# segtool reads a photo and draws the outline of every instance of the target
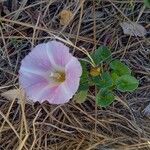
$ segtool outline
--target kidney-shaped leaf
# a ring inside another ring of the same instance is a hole
[[[97,105],[101,106],[102,107],[106,107],[110,105],[115,99],[115,95],[114,97],[113,92],[107,89],[103,89],[99,91],[96,97],[96,101]]]
[[[117,88],[118,90],[122,92],[127,92],[127,91],[131,92],[135,90],[138,86],[139,85],[139,81],[134,77],[129,75],[124,75],[120,77],[116,80]]]
[[[100,47],[94,52],[92,56],[94,60],[94,61],[97,65],[101,63],[102,61],[106,61],[111,59],[111,52],[109,48],[105,46],[102,46]]]
[[[99,86],[102,88],[108,88],[112,86],[113,84],[111,76],[109,73],[110,72],[104,72],[101,76],[101,80],[99,82]]]
[[[123,75],[127,74],[128,75],[132,74],[131,73],[131,71],[128,67],[128,66],[123,63],[119,60],[115,60],[111,62],[110,65],[111,69],[113,69],[116,74],[120,76]]]

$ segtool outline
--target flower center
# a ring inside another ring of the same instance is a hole
[[[55,81],[61,83],[59,82],[64,82],[65,80],[65,73],[63,72],[51,72],[50,74],[50,78],[53,78]]]

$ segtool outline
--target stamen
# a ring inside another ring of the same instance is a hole
[[[51,78],[52,78],[57,82],[64,82],[65,80],[65,73],[63,72],[51,72],[49,76]]]

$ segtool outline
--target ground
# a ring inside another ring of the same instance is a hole
[[[68,103],[64,105],[51,105],[46,102],[42,104],[36,103],[34,105],[26,104],[22,101],[18,103],[17,100],[9,100],[0,96],[0,150],[27,150],[31,149],[36,150],[108,150],[138,150],[136,149],[147,150],[150,148],[150,121],[148,117],[144,115],[143,110],[150,102],[150,30],[150,10],[143,5],[143,0],[130,0],[126,1],[112,0],[34,0],[36,1],[28,0],[5,0],[0,3],[0,93],[19,87],[18,82],[18,72],[21,60],[28,54],[33,46],[39,43],[54,39],[62,41],[69,46],[73,54],[80,59],[86,56],[79,50],[83,48],[90,53],[95,50],[97,46],[104,45],[111,47],[114,57],[122,60],[131,68],[134,75],[140,82],[138,89],[133,93],[127,93],[123,94],[118,92],[116,94],[120,98],[111,105],[105,109],[95,106],[95,96],[90,92],[86,102],[82,104],[77,104],[72,100]],[[137,22],[144,26],[148,32],[145,37],[128,36],[124,34],[120,25],[124,21],[130,21]],[[69,10],[73,12],[73,16],[67,25],[61,25],[59,13],[63,10]]]

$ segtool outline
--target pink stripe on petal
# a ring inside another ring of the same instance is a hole
[[[48,85],[48,81],[44,78],[41,76],[37,75],[33,74],[35,75],[25,72],[24,73],[20,73],[19,77],[19,81],[21,85],[21,86],[25,88],[38,83],[43,82],[47,83]]]
[[[27,93],[27,95],[31,100],[36,101],[41,101],[41,98],[39,94],[40,92],[41,91],[48,85],[44,82],[40,82],[36,84],[30,86],[25,89]]]
[[[73,94],[67,86],[66,83],[62,83],[62,84],[58,86],[55,90],[53,94],[53,99],[51,103],[54,104],[62,104],[66,103],[72,98]]]
[[[45,101],[47,101],[52,104],[53,104],[53,97],[55,90],[59,87],[57,86],[50,87],[49,85],[47,86],[43,89],[42,89],[38,95],[38,99],[39,99],[41,103]]]

